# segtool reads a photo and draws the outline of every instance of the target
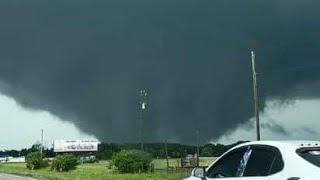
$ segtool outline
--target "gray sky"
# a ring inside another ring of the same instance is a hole
[[[91,139],[96,138],[92,135],[89,135],[85,133],[78,130],[73,124],[69,122],[63,121],[57,117],[51,114],[46,111],[39,110],[37,111],[24,108],[15,102],[15,100],[0,93],[0,122],[1,126],[0,135],[0,150],[9,149],[13,149],[30,148],[35,142],[40,142],[41,134],[41,129],[44,129],[44,141],[48,147],[52,147],[53,140],[58,139]]]
[[[319,110],[320,104],[320,100],[316,99],[312,100],[303,100],[292,100],[289,102],[284,103],[277,100],[268,101],[263,113],[261,113],[261,138],[264,140],[319,140],[320,134],[318,130],[320,127],[320,122],[319,124],[320,116]],[[255,119],[251,118],[249,121],[241,125],[234,130],[230,131],[218,139],[212,141],[212,142],[229,143],[233,143],[240,140],[249,140],[251,141],[256,139]]]

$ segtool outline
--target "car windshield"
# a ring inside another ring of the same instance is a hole
[[[302,148],[304,149],[300,149],[297,151],[299,155],[309,162],[319,167],[320,167],[320,148]]]

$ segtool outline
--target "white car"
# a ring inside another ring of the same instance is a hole
[[[229,180],[320,180],[320,142],[316,141],[259,141],[255,142],[252,142],[241,144],[231,149],[225,153],[206,168],[195,168],[192,172],[192,176],[185,180],[201,180],[220,179],[218,178]]]

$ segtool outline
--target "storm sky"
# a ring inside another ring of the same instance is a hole
[[[181,1],[163,0],[115,0],[105,1],[73,0],[63,1],[29,0],[1,0],[0,8],[0,90],[4,95],[14,99],[18,104],[29,110],[40,110],[48,112],[62,120],[75,125],[78,129],[103,141],[124,142],[139,141],[139,89],[148,90],[147,110],[144,116],[144,141],[162,141],[166,139],[177,142],[192,143],[197,127],[200,131],[202,142],[207,142],[221,137],[238,127],[249,123],[253,115],[252,97],[250,51],[254,50],[256,54],[261,109],[263,110],[267,102],[276,101],[285,106],[296,100],[314,100],[320,97],[320,65],[319,60],[320,14],[318,1],[299,1],[291,0],[263,1],[247,0],[239,1],[185,0]],[[267,128],[278,132],[284,130],[280,123],[275,122]],[[20,121],[22,125],[29,123],[22,117]]]

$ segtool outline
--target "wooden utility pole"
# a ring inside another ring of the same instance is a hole
[[[43,158],[43,129],[41,129],[41,143],[40,148],[41,158]]]
[[[199,135],[200,131],[199,133],[199,127],[196,132],[196,136],[197,146],[197,168],[199,165],[199,157],[200,153],[199,140]]]
[[[167,170],[169,170],[169,162],[168,155],[167,144],[167,140],[165,140],[165,154],[166,158]]]
[[[253,87],[254,105],[254,110],[256,121],[256,133],[257,139],[259,142],[261,138],[260,135],[260,127],[259,110],[259,104],[258,93],[257,76],[256,70],[255,55],[254,51],[251,51],[252,70],[253,83]]]

